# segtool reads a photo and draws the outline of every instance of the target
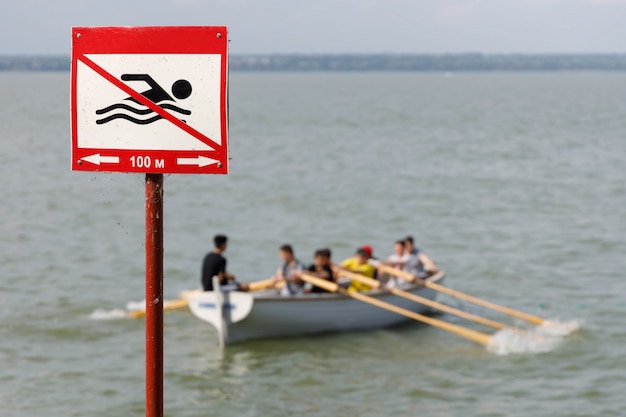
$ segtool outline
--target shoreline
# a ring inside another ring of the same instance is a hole
[[[497,54],[467,53],[469,54],[274,54],[230,55],[229,60],[229,69],[234,72],[278,72],[282,71],[305,72],[452,72],[532,72],[595,71],[618,72],[626,71],[626,54]],[[0,72],[18,72],[69,71],[71,60],[69,55],[0,55]]]

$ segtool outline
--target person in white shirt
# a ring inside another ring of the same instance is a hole
[[[406,252],[405,242],[403,240],[399,240],[394,243],[394,253],[388,257],[385,263],[399,269],[402,269],[407,260],[408,260],[409,256]]]
[[[387,258],[383,263],[398,269],[403,270],[406,264],[410,257],[406,252],[405,244],[404,240],[399,240],[394,243],[394,253]],[[393,288],[404,285],[407,282],[404,279],[389,275],[384,285],[388,288]]]

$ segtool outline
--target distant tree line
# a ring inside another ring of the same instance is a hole
[[[622,71],[626,70],[626,54],[553,55],[533,55],[509,54],[485,55],[486,54],[447,54],[441,55],[425,54],[421,55],[417,54],[395,55],[390,54],[370,55],[258,55],[230,56],[229,69],[243,71],[578,71],[589,70]]]
[[[67,56],[0,56],[0,71],[69,71],[70,67],[70,58]]]
[[[444,71],[594,71],[626,71],[626,54],[474,54],[380,54],[368,55],[364,54],[354,55],[348,54],[326,55],[230,55],[229,60],[229,68],[234,71]],[[69,71],[71,59],[67,56],[0,56],[0,71]]]

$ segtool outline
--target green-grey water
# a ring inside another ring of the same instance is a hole
[[[165,411],[167,416],[527,416],[622,416],[626,414],[625,312],[626,228],[626,73],[486,73],[456,74],[388,73],[232,73],[230,83],[230,176],[168,176],[165,182],[165,294],[174,299],[181,290],[198,287],[200,262],[217,231],[230,235],[229,268],[244,282],[269,277],[278,265],[276,248],[287,241],[294,245],[297,256],[308,262],[317,246],[331,246],[336,261],[350,255],[358,245],[369,243],[379,257],[391,254],[393,240],[410,233],[448,274],[448,286],[521,310],[553,319],[577,320],[583,328],[547,352],[499,355],[464,339],[416,323],[372,332],[249,342],[218,350],[214,330],[185,311],[167,313],[165,321]],[[69,172],[69,76],[65,73],[1,73],[0,78],[0,169],[2,197],[0,224],[0,416],[140,416],[144,414],[144,329],[142,320],[107,319],[144,295],[144,188],[142,175]],[[444,297],[445,302],[491,318],[519,324],[500,315]]]

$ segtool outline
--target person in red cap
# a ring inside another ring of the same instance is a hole
[[[361,247],[356,250],[355,256],[345,259],[340,265],[340,267],[366,276],[370,278],[375,278],[376,270],[374,267],[368,264],[369,255],[365,249]],[[364,284],[357,281],[351,281],[348,291],[370,291],[373,289],[368,285]],[[341,269],[339,269],[336,274],[341,277]]]
[[[367,260],[373,259],[377,259],[373,256],[373,250],[371,246],[367,244],[361,247],[361,248],[367,255]],[[373,277],[374,279],[378,279],[378,271],[374,266],[374,273]]]

